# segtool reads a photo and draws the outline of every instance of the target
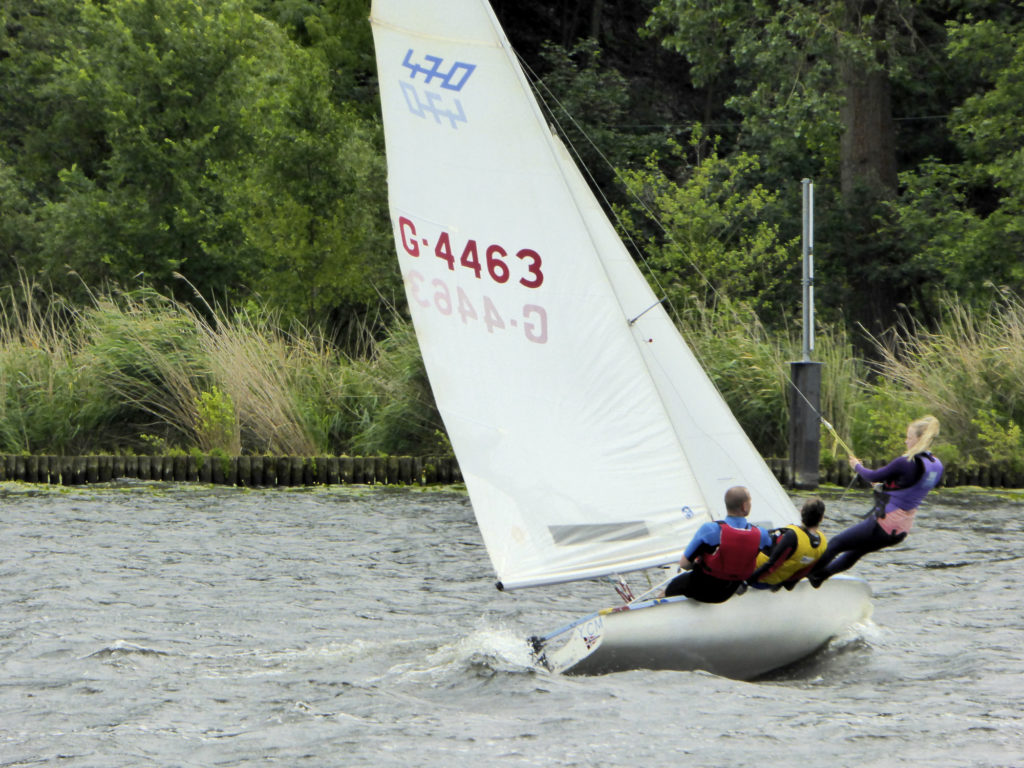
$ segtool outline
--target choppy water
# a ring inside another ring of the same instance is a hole
[[[1024,766],[1024,599],[1019,588],[1024,537],[1021,501],[980,493],[935,493],[906,544],[864,559],[854,572],[869,579],[876,591],[874,623],[796,668],[752,684],[700,673],[638,671],[593,678],[557,677],[530,669],[524,638],[616,601],[606,583],[498,594],[466,497],[454,492],[353,488],[247,491],[217,487],[134,483],[72,490],[0,483],[0,766],[428,766],[743,766],[767,761],[832,766]],[[827,531],[853,519],[868,501],[862,492],[831,501]]]

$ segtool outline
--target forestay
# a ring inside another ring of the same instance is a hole
[[[732,484],[748,485],[754,498],[754,519],[779,525],[795,521],[793,504],[759,456],[673,326],[559,141],[552,136],[490,7],[484,0],[448,0],[442,5],[413,0],[374,0],[372,13],[386,141],[391,218],[411,313],[436,401],[456,453],[482,534],[498,578],[506,588],[561,582],[674,562],[697,525],[721,514],[721,496]]]

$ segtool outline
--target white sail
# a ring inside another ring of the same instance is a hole
[[[793,504],[742,431],[663,310],[560,143],[551,134],[486,0],[446,0],[442,5],[414,0],[374,0],[372,14],[387,151],[390,210],[410,309],[433,391],[462,471],[483,538],[499,580],[508,588],[573,580],[674,562],[698,525],[722,514],[722,494],[731,485],[747,485],[754,499],[753,518],[781,525],[796,520]]]

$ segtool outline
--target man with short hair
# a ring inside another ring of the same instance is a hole
[[[751,497],[746,487],[736,486],[726,490],[724,499],[726,510],[726,520],[705,523],[699,528],[684,551],[679,564],[684,571],[666,586],[664,597],[680,595],[702,602],[721,603],[729,599],[755,570],[757,556],[762,547],[771,547],[771,540],[767,531],[753,526],[747,521],[751,508]]]

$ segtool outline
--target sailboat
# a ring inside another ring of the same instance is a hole
[[[752,523],[771,528],[799,522],[794,503],[748,439],[627,251],[563,144],[550,130],[517,59],[487,0],[374,0],[371,11],[387,157],[390,214],[412,320],[434,395],[461,470],[500,590],[532,588],[621,575],[674,564],[698,526],[723,514],[722,499],[728,487],[745,485],[753,497]],[[804,582],[791,592],[750,591],[717,606],[680,598],[644,598],[592,613],[533,640],[538,665],[556,672],[601,673],[634,668],[699,669],[744,680],[805,657],[870,613],[870,589],[864,581],[836,577],[814,591]]]

